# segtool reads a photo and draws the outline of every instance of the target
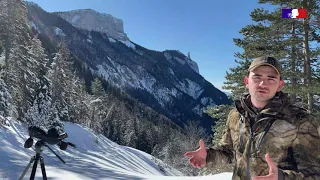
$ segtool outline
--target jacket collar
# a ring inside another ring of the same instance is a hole
[[[289,101],[288,95],[280,91],[281,92],[277,92],[273,98],[269,100],[268,104],[263,108],[259,110],[252,105],[251,100],[251,96],[250,94],[246,94],[239,99],[235,101],[235,106],[239,113],[243,116],[250,119],[255,118],[258,114],[262,114],[270,116],[279,116],[283,114],[281,112],[285,105],[290,104],[290,99]]]

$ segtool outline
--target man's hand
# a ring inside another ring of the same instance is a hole
[[[260,176],[252,177],[252,180],[278,180],[278,170],[277,165],[270,157],[268,153],[267,155],[266,153],[265,158],[269,166],[269,175],[265,176]]]
[[[199,142],[200,147],[199,149],[195,151],[187,152],[183,155],[186,157],[191,157],[189,161],[190,164],[195,168],[201,168],[206,164],[206,160],[207,152],[204,143],[205,142],[201,139]]]

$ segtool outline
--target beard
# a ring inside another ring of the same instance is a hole
[[[270,94],[270,91],[267,89],[258,89],[254,91],[253,95],[254,99],[257,99],[255,100],[263,102],[268,101],[272,98]]]

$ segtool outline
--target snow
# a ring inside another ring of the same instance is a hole
[[[135,46],[131,41],[127,40],[125,41],[121,40],[120,42],[121,42],[126,45],[126,46],[130,48],[135,49]]]
[[[193,112],[201,116],[202,118],[203,113],[203,109],[202,107],[201,109],[199,104],[195,106],[192,110]]]
[[[0,65],[4,65],[5,63],[5,51],[4,49],[0,55]]]
[[[76,15],[72,17],[71,23],[73,24],[77,23],[75,22],[78,21],[80,17],[79,15]]]
[[[178,94],[178,92],[176,88],[172,88],[171,90],[171,94],[175,97],[176,97],[181,94]]]
[[[108,37],[109,41],[115,43],[116,41],[116,40],[110,37],[109,38]]]
[[[189,95],[195,99],[196,99],[202,94],[203,90],[201,86],[199,84],[188,79],[184,79],[184,81],[182,82],[179,83],[181,84],[176,85],[179,89]]]
[[[161,180],[165,179],[172,180],[186,180],[190,179],[197,180],[230,180],[233,173],[223,173],[214,175],[194,177],[188,177],[184,176],[178,171],[173,168],[167,167],[159,160],[159,166],[154,162],[152,156],[141,151],[128,147],[119,145],[100,135],[96,135],[89,129],[81,125],[69,123],[65,123],[65,130],[68,136],[64,141],[76,144],[77,148],[68,147],[66,151],[60,150],[58,146],[54,145],[49,145],[53,151],[59,155],[67,164],[63,164],[47,147],[43,148],[42,156],[43,156],[48,179],[93,180],[97,179],[114,180],[124,179],[137,180]],[[0,179],[10,180],[14,180],[18,179],[30,161],[31,157],[35,155],[34,146],[28,149],[23,147],[25,140],[29,137],[25,126],[15,120],[7,119],[8,125],[0,129],[1,142],[0,151],[1,160],[0,165]],[[35,179],[42,179],[40,165],[38,165]],[[32,168],[31,166],[24,177],[24,179],[29,179]],[[34,138],[34,144],[38,140]]]
[[[38,33],[41,33],[40,29],[38,28],[36,24],[35,24],[32,20],[31,25]]]
[[[92,44],[94,42],[90,39],[87,39],[87,43],[88,42]]]
[[[99,98],[96,99],[91,101],[90,100],[90,104],[98,102],[102,102],[103,101]]]
[[[175,75],[172,69],[170,67],[169,69],[170,75],[171,73],[174,77]]]
[[[315,101],[314,103],[316,106],[320,106],[320,96],[319,95],[315,95],[313,96]]]
[[[66,35],[60,28],[56,27],[54,29],[56,35],[59,36],[66,36]]]
[[[200,100],[203,105],[206,106],[215,106],[216,105],[214,101],[211,97],[202,97],[204,98],[200,98],[202,99]]]
[[[171,60],[172,58],[172,57],[169,53],[165,52],[164,55],[167,60]]]
[[[106,64],[100,65],[97,66],[98,70],[98,74],[102,75],[106,80],[111,80],[114,84],[116,86],[121,88],[125,87],[129,87],[137,89],[142,89],[154,95],[157,100],[164,108],[168,102],[169,104],[172,100],[172,96],[177,96],[177,90],[171,90],[166,87],[156,85],[157,81],[155,77],[150,74],[141,66],[137,66],[137,72],[135,73],[130,69],[127,66],[121,65],[115,62],[108,58],[113,66],[113,68]]]
[[[173,58],[181,64],[183,65],[187,62],[186,61],[177,57],[175,57]]]

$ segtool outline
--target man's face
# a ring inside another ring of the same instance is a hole
[[[263,102],[268,101],[272,98],[273,98],[275,94],[281,90],[284,85],[284,81],[280,80],[280,76],[275,69],[270,66],[261,66],[254,69],[254,70],[249,73],[249,77],[245,77],[244,81],[246,86],[248,89],[251,96],[251,97],[257,101]]]

